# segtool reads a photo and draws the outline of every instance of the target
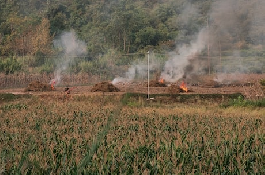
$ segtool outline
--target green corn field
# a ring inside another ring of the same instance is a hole
[[[231,107],[223,108],[217,105],[184,104],[180,103],[168,104],[149,104],[132,106],[123,104],[120,96],[87,95],[71,96],[34,95],[7,100],[0,102],[0,174],[137,174],[265,174],[265,109],[260,107]]]

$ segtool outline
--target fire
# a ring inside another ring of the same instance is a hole
[[[54,90],[55,90],[55,87],[54,86],[56,82],[54,81],[52,81],[51,84],[51,89]]]
[[[180,90],[181,89],[186,92],[188,92],[188,90],[187,86],[184,81],[183,81],[180,86]]]
[[[159,83],[164,83],[164,79],[162,78],[160,78]]]

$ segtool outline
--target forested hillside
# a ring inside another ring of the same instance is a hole
[[[27,0],[23,1],[15,0],[10,1],[1,1],[1,24],[0,28],[1,34],[1,55],[8,55],[12,54],[21,55],[34,55],[40,52],[46,55],[50,53],[52,48],[52,39],[64,31],[72,29],[78,34],[79,38],[88,44],[88,53],[92,55],[103,53],[110,48],[113,48],[126,53],[139,51],[148,45],[157,46],[162,44],[171,46],[176,37],[181,33],[185,35],[189,35],[197,31],[200,27],[206,23],[206,17],[211,1],[197,1],[193,4],[200,9],[195,17],[191,12],[186,18],[191,18],[189,24],[183,19],[179,18],[183,12],[183,8],[187,5],[186,1],[181,0],[149,1],[120,0],[110,1],[76,0],[72,1]],[[183,37],[181,42],[188,40]]]
[[[4,58],[12,56],[31,56],[35,57],[56,55],[59,51],[54,46],[54,40],[58,39],[64,32],[72,31],[77,35],[78,39],[86,44],[86,52],[85,56],[90,60],[94,60],[107,53],[111,50],[119,54],[144,53],[150,49],[160,52],[165,52],[174,50],[178,45],[189,44],[194,40],[201,29],[206,28],[208,35],[207,41],[208,49],[206,48],[201,51],[202,54],[223,55],[232,50],[244,50],[243,54],[251,55],[254,48],[256,54],[263,57],[265,23],[264,22],[265,16],[264,12],[265,8],[264,1],[260,0],[254,0],[250,1],[242,0],[225,1],[217,0],[22,0],[2,0],[0,3],[0,56]]]

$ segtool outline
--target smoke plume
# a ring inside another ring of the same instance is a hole
[[[196,39],[197,40],[191,41],[192,42],[188,45],[184,45],[180,46],[177,50],[179,54],[172,53],[168,61],[166,61],[163,72],[161,74],[161,78],[165,79],[165,81],[170,82],[175,82],[183,77],[185,73],[185,69],[189,64],[191,59],[194,59],[194,56],[199,53],[205,48],[207,41],[207,31],[206,29],[202,29],[199,33]]]
[[[212,3],[211,7],[207,16],[208,27],[206,21],[204,28],[196,35],[196,39],[191,40],[190,44],[178,46],[176,49],[177,54],[173,53],[170,53],[170,58],[165,64],[161,77],[170,82],[174,82],[182,78],[186,78],[186,75],[199,73],[195,71],[208,70],[209,63],[201,57],[196,58],[196,54],[201,55],[202,51],[206,52],[206,46],[209,46],[210,50],[210,58],[212,57],[221,58],[221,52],[226,49],[232,53],[230,58],[234,59],[227,64],[219,62],[219,59],[211,60],[211,68],[218,73],[215,66],[220,63],[222,68],[220,70],[224,73],[247,73],[251,72],[248,61],[247,63],[242,56],[241,50],[248,49],[257,49],[259,45],[264,46],[265,37],[263,33],[265,30],[265,26],[262,19],[265,19],[265,1],[261,0],[254,0],[250,1],[242,0],[219,0]],[[197,13],[199,17],[199,10],[195,8],[196,6],[187,3],[182,15],[180,13],[178,21],[185,27]],[[255,63],[258,61],[253,58],[255,65],[255,69],[262,70],[263,62]],[[180,33],[176,41],[183,39],[183,33]],[[191,35],[186,35],[185,38],[191,38]],[[184,36],[186,34],[184,29]]]
[[[194,74],[198,74],[206,73],[206,71],[211,71],[211,73],[217,73],[216,81],[221,81],[222,77],[221,73],[251,73],[249,61],[248,63],[245,58],[251,59],[249,55],[242,56],[244,50],[260,50],[264,49],[265,43],[265,25],[264,21],[265,17],[265,0],[253,0],[249,1],[245,0],[218,0],[213,2],[212,2],[207,15],[203,15],[203,8],[199,7],[198,3],[191,4],[187,2],[184,3],[182,13],[178,15],[176,20],[179,30],[178,36],[176,40],[177,47],[174,52],[168,53],[169,59],[164,63],[164,67],[161,73],[161,78],[168,82],[175,82],[182,78]],[[131,81],[135,78],[138,68],[137,64],[129,68],[125,78],[118,78],[113,81],[113,83],[124,81]],[[254,68],[261,70],[264,68],[263,62],[258,61],[255,56],[251,56]],[[227,58],[230,57],[229,62],[222,62],[222,56]],[[142,67],[143,72],[147,72],[146,62]],[[222,55],[223,51],[227,51],[230,55]],[[205,53],[209,53],[209,57],[205,57]],[[151,68],[155,69],[158,67],[153,67]]]
[[[54,84],[59,84],[61,81],[62,76],[64,71],[66,71],[69,67],[69,66],[75,62],[75,57],[85,55],[87,52],[85,43],[77,39],[77,37],[74,31],[69,31],[71,32],[65,32],[60,35],[59,39],[55,40],[54,41],[54,47],[60,51],[60,57],[57,61],[56,59],[56,65],[54,74],[55,78],[51,81],[54,82],[56,83]]]
[[[264,22],[265,16],[264,9],[265,11],[265,1],[261,0],[254,0],[250,1],[240,0],[220,0],[213,3],[212,8],[210,12],[211,24],[211,40],[210,44],[211,44],[213,50],[216,49],[221,53],[222,50],[232,50],[232,55],[230,56],[232,60],[225,64],[221,62],[221,70],[217,70],[217,73],[215,81],[224,83],[224,77],[223,73],[229,73],[230,77],[239,78],[238,74],[244,73],[261,72],[264,62],[259,61],[256,57],[256,55],[249,55],[249,53],[243,50],[259,51],[263,49],[265,36],[263,35],[263,31],[265,31],[265,26]]]
[[[145,59],[141,61],[136,61],[133,65],[129,67],[128,71],[126,72],[124,77],[119,77],[115,78],[112,82],[112,84],[114,84],[122,82],[131,82],[137,78],[140,79],[146,79],[148,71],[148,66],[147,61],[148,63],[147,59]],[[153,54],[150,54],[149,71],[151,72],[155,72],[153,71],[158,70],[160,65],[154,57]]]

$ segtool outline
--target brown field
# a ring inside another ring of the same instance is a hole
[[[257,107],[233,107],[221,108],[218,103],[202,104],[173,103],[171,104],[151,103],[143,99],[132,101],[122,99],[124,92],[110,92],[106,93],[98,92],[93,93],[89,92],[91,87],[79,87],[70,94],[64,94],[62,86],[54,91],[46,92],[32,92],[20,95],[11,96],[17,98],[8,100],[3,96],[4,103],[0,103],[0,174],[7,174],[199,174],[265,174],[265,168],[265,139],[265,108]],[[23,93],[22,89],[17,89],[8,92]]]
[[[227,74],[222,76],[223,80],[221,83],[219,83],[212,80],[217,76],[199,76],[194,79],[186,80],[189,91],[182,94],[227,94],[240,93],[248,99],[259,99],[264,97],[264,90],[258,81],[265,79],[265,74],[245,74],[231,75]],[[30,82],[35,81],[39,81],[45,83],[49,83],[51,75],[43,75],[27,77],[26,75],[5,77],[1,76],[1,81],[6,83],[0,83],[0,93],[27,94],[41,94],[60,95],[64,95],[65,88],[68,87],[73,88],[70,93],[73,95],[80,95],[85,94],[89,95],[96,94],[102,94],[99,92],[90,92],[94,85],[100,81],[96,77],[91,78],[86,75],[69,76],[65,77],[59,85],[52,91],[44,91],[46,92],[39,91],[35,92],[31,91],[25,91],[25,89]],[[123,94],[128,92],[148,94],[147,81],[137,81],[129,83],[119,83],[114,86],[121,90],[118,92],[105,92],[106,95],[111,94]],[[168,87],[150,87],[148,92],[151,94],[167,94],[171,93]],[[178,85],[182,82],[181,81],[175,83]],[[171,85],[170,83],[166,83],[167,86]],[[9,85],[13,82],[14,86]]]
[[[247,99],[255,100],[264,98],[264,88],[259,84],[260,79],[265,79],[264,75],[241,75],[240,80],[227,79],[221,84],[212,81],[213,77],[205,76],[198,78],[196,82],[187,81],[189,92],[179,92],[175,94],[169,91],[167,87],[150,87],[150,99],[146,99],[148,90],[145,82],[141,81],[129,83],[120,83],[115,86],[121,91],[117,92],[92,92],[93,84],[76,86],[68,82],[56,87],[52,90],[46,87],[47,81],[43,80],[44,91],[25,91],[27,84],[16,88],[1,87],[0,95],[0,174],[265,174],[265,108],[259,106],[255,103],[251,106],[222,106],[233,99],[235,104],[244,102],[238,95],[236,99],[231,98],[232,94],[240,93]],[[66,86],[71,89],[70,94],[65,91]],[[41,79],[32,79],[36,81]],[[77,84],[81,84],[75,80]]]

